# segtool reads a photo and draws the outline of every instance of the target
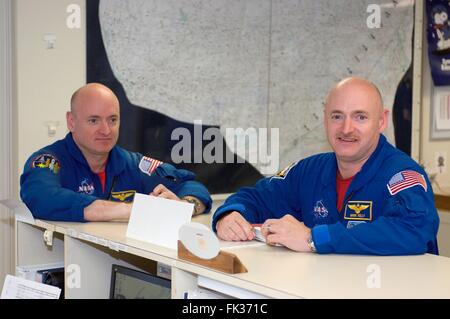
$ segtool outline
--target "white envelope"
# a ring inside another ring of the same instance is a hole
[[[177,249],[178,233],[179,229],[182,225],[191,221],[194,205],[190,203],[172,200],[136,193],[134,199],[126,236],[138,240],[166,247],[172,249]]]

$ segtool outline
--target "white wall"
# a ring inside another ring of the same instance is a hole
[[[16,104],[19,127],[18,134],[18,154],[19,172],[22,172],[23,164],[32,152],[63,137],[67,131],[65,119],[65,113],[69,108],[71,95],[76,89],[84,84],[86,76],[85,5],[84,0],[14,0],[15,34],[15,70]],[[66,12],[70,4],[80,4],[82,18],[80,28],[70,29],[66,23],[67,17],[71,14]],[[52,34],[56,36],[55,44],[53,49],[47,49],[44,39],[44,34]],[[54,137],[48,137],[47,121],[55,121],[59,123]]]
[[[12,178],[13,174],[10,168],[14,161],[11,150],[11,120],[12,116],[11,103],[11,55],[12,51],[11,38],[12,27],[11,22],[11,0],[0,0],[0,42],[2,45],[0,47],[0,200],[12,197]],[[9,211],[0,205],[0,288],[6,274],[11,272],[13,261],[13,234],[12,219]]]
[[[422,41],[415,49],[415,53],[422,64],[419,71],[414,70],[415,75],[421,73],[421,95],[418,101],[418,107],[413,110],[413,135],[412,142],[413,156],[420,164],[424,165],[425,169],[430,176],[437,172],[435,162],[435,153],[443,150],[447,150],[447,156],[450,156],[450,140],[431,140],[430,120],[433,89],[433,85],[428,57],[428,50],[426,28],[426,20],[425,13],[422,11],[423,23],[422,27],[423,37]],[[440,255],[450,257],[450,211],[439,209],[440,224],[438,235],[438,243]],[[432,179],[434,194],[448,195],[450,201],[450,169],[445,173],[438,174]],[[418,33],[419,29],[416,29],[416,41],[418,41]],[[425,10],[422,3],[421,4],[422,9]],[[448,157],[447,164],[450,159]],[[417,12],[418,16],[421,13]]]
[[[65,113],[68,109],[72,92],[85,83],[86,55],[85,35],[86,31],[85,18],[85,0],[0,0],[0,40],[2,44],[0,48],[0,155],[0,199],[12,197],[18,198],[19,179],[25,160],[36,150],[63,137],[66,132]],[[14,272],[14,254],[13,226],[7,210],[0,207],[0,288],[5,274]],[[69,4],[79,4],[81,11],[81,21],[80,28],[70,29],[65,22],[72,12],[66,12]],[[49,138],[46,124],[47,120],[59,122],[55,136]],[[43,35],[50,33],[56,36],[55,47],[47,50]],[[6,60],[8,52],[7,39],[11,35],[12,47],[12,63]],[[8,21],[8,9],[11,12],[12,35],[5,31]],[[10,100],[12,104],[12,109],[7,108]],[[12,96],[8,97],[8,90],[12,90]],[[8,74],[8,66],[13,66]]]
[[[446,195],[450,196],[450,169],[449,165],[450,159],[450,140],[431,140],[431,131],[430,127],[431,123],[431,116],[433,88],[428,60],[424,60],[423,87],[423,91],[421,121],[421,131],[420,152],[421,164],[423,164],[428,174],[433,175],[437,173],[433,186],[433,189],[436,194]],[[446,152],[447,156],[446,160],[447,166],[446,172],[442,173],[438,173],[436,155],[436,153],[441,153],[442,151]],[[427,47],[423,50],[427,53]]]
[[[428,57],[428,48],[426,34],[426,29],[424,29],[423,38],[422,63],[422,94],[420,120],[420,130],[419,153],[420,163],[423,164],[426,170],[429,175],[437,173],[435,177],[435,181],[433,185],[433,189],[436,194],[446,195],[450,196],[450,168],[448,163],[450,162],[450,140],[431,140],[431,117],[433,90],[434,89],[431,74]],[[447,171],[444,173],[439,173],[437,168],[436,153],[441,152],[446,150],[447,156]],[[426,27],[426,18],[424,21],[424,28]]]

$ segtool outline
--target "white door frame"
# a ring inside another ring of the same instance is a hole
[[[424,1],[415,1],[414,32],[413,73],[413,94],[412,99],[413,103],[412,108],[412,116],[411,157],[422,165],[424,160],[423,155],[423,147],[421,144],[422,125],[421,121],[422,115],[422,94],[423,90],[422,85],[422,80],[423,76],[422,69],[423,65],[422,64],[423,55],[427,56],[428,52],[424,50],[424,40],[423,35],[426,28],[426,23],[424,23]]]
[[[0,199],[17,197],[17,190],[14,190],[14,186],[13,179],[17,179],[17,171],[15,163],[17,159],[13,151],[13,130],[15,126],[13,121],[12,94],[13,81],[12,74],[12,65],[13,59],[12,52],[12,38],[13,34],[12,23],[12,0],[0,0],[0,85]],[[0,207],[0,287],[3,286],[4,276],[9,273],[13,273],[14,261],[14,234],[13,219],[8,209]]]

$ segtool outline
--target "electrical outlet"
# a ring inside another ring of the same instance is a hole
[[[47,133],[49,137],[54,137],[60,122],[58,121],[46,121],[43,123],[47,128]]]
[[[46,33],[48,34],[44,34],[43,39],[45,44],[45,48],[48,49],[55,49],[56,35],[52,33]]]
[[[434,164],[435,172],[438,174],[446,173],[447,171],[448,162],[447,153],[445,152],[435,152],[435,154],[434,159],[435,157]]]

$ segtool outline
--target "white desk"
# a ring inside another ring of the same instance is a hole
[[[239,296],[239,289],[262,296],[277,298],[450,298],[450,258],[430,255],[391,257],[336,255],[321,255],[309,253],[297,253],[282,247],[271,247],[261,243],[252,242],[250,246],[235,247],[222,249],[235,253],[247,268],[249,273],[232,275],[226,274],[178,259],[176,251],[126,238],[126,223],[99,222],[93,223],[77,223],[49,222],[37,220],[34,225],[19,221],[16,222],[16,265],[25,265],[63,261],[66,267],[66,298],[108,298],[111,264],[115,263],[146,270],[154,267],[154,260],[172,266],[172,298],[182,298],[185,291],[197,287],[199,277],[217,286],[223,285],[229,294]],[[81,272],[81,282],[80,287],[71,288],[67,286],[67,270],[70,265],[79,265]],[[53,231],[54,238],[52,248],[44,244],[43,235],[45,230]],[[369,288],[368,284],[377,274],[371,271],[379,272],[380,288]]]

